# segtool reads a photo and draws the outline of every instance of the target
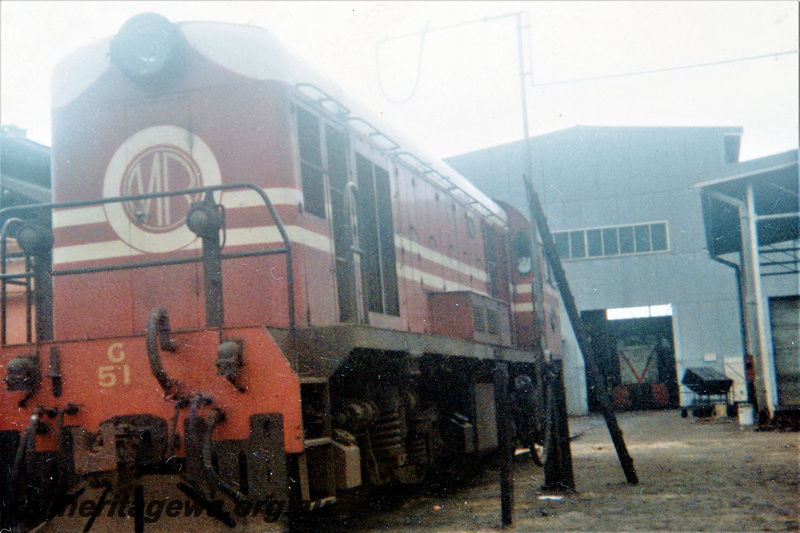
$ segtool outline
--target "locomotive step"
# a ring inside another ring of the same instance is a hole
[[[322,438],[309,439],[303,440],[304,448],[310,448],[323,446],[327,445],[331,445],[334,441],[329,437],[320,437]]]
[[[301,385],[306,384],[328,384],[328,378],[318,377],[300,377],[299,380]]]

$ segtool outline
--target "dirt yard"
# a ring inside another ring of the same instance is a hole
[[[570,425],[576,494],[542,493],[543,469],[526,460],[516,463],[514,473],[515,499],[512,531],[777,531],[800,530],[800,432],[758,432],[740,429],[735,418],[682,419],[678,410],[617,415],[641,483],[635,487],[627,484],[602,417],[596,416],[571,419]],[[424,488],[381,492],[381,497],[356,504],[347,518],[330,517],[307,525],[309,531],[366,531],[385,532],[418,531],[485,531],[500,530],[499,473],[490,467],[469,483],[435,483]],[[205,516],[188,519],[162,517],[158,521],[145,523],[145,532],[234,531],[258,532],[286,530],[286,523],[246,518],[231,529],[216,520]],[[36,530],[40,532],[83,531],[134,531],[133,520],[101,516],[90,527],[87,518],[57,518]],[[147,498],[158,498],[169,484],[159,478],[146,488]],[[539,499],[543,496],[561,496],[561,499]]]
[[[640,413],[620,413],[618,417],[640,481],[635,487],[627,484],[603,420],[598,416],[571,419],[572,453],[577,494],[548,493],[564,497],[560,500],[542,500],[543,469],[530,462],[516,463],[514,473],[515,500],[512,531],[781,531],[800,529],[800,433],[742,430],[734,418],[682,419],[678,410]],[[487,470],[478,482],[467,485],[429,488],[414,495],[388,497],[369,506],[369,512],[360,512],[339,523],[342,529],[366,531],[453,531],[494,530],[500,528],[499,475],[496,470]]]

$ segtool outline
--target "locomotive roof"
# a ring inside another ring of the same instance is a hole
[[[304,62],[287,51],[283,45],[265,29],[256,26],[211,22],[181,22],[173,24],[182,34],[191,48],[211,61],[237,74],[259,80],[278,80],[295,87],[299,85],[310,86],[330,97],[347,112],[345,118],[368,124],[399,146],[393,150],[408,163],[421,169],[424,174],[437,176],[447,189],[455,187],[471,199],[468,203],[480,205],[488,214],[507,224],[506,212],[457,172],[442,161],[430,156],[356,102],[348,98],[338,85],[319,75]],[[54,71],[52,81],[52,110],[63,107],[78,97],[111,67],[110,46],[113,36],[97,41],[68,55],[59,62]]]

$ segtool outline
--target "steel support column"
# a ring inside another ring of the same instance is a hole
[[[752,183],[748,183],[745,202],[736,202],[738,208],[742,241],[742,271],[744,279],[744,289],[747,332],[747,352],[755,358],[755,365],[758,370],[756,374],[755,385],[759,412],[766,412],[771,420],[777,406],[776,374],[771,354],[770,340],[767,334],[769,327],[761,281],[758,241],[757,218],[755,212],[755,201]]]

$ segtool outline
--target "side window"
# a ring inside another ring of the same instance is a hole
[[[299,148],[299,153],[301,164],[301,177],[305,211],[321,218],[325,218],[325,202],[321,144],[320,125],[319,119],[311,113],[297,106],[297,121]]]
[[[514,241],[514,249],[516,260],[516,264],[517,272],[521,275],[529,274],[533,269],[533,262],[531,242],[527,235],[521,231],[517,231]]]
[[[363,252],[361,259],[363,284],[366,291],[368,311],[399,316],[399,301],[395,254],[394,236],[389,173],[357,153],[356,159],[359,211],[359,229],[360,247]]]

